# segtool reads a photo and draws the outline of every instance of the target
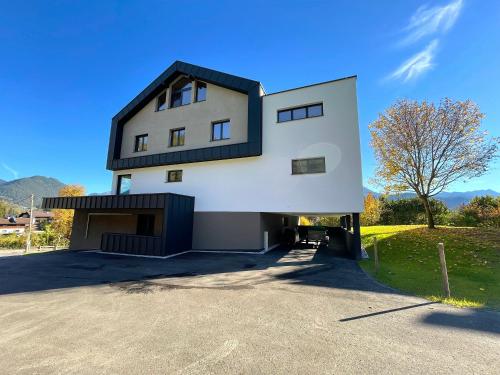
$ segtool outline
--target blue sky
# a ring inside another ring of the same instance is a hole
[[[369,145],[368,125],[377,115],[398,98],[426,99],[436,101],[443,97],[474,100],[486,114],[484,125],[491,135],[500,136],[500,2],[476,0],[420,1],[308,1],[218,2],[122,1],[0,1],[0,127],[1,133],[0,178],[9,180],[18,177],[41,175],[56,177],[66,183],[82,183],[90,193],[110,190],[111,172],[104,170],[111,117],[175,60],[181,60],[261,81],[267,93],[356,74],[358,78],[358,97],[364,181],[368,187],[375,163]],[[486,176],[464,183],[457,183],[448,190],[460,191],[491,188],[500,192],[500,164],[497,160]]]

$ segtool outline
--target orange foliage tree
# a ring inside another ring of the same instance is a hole
[[[73,220],[74,210],[64,209],[53,209],[54,215],[54,220],[52,224],[52,228],[56,234],[57,242],[67,241],[70,239]],[[62,197],[69,197],[80,196],[85,195],[85,188],[80,185],[67,185],[60,189],[58,195]]]

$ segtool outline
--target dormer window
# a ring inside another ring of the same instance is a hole
[[[177,107],[189,104],[191,103],[191,97],[192,83],[189,79],[185,78],[181,78],[180,80],[175,83],[172,87],[171,100],[171,107]]]
[[[167,103],[166,92],[162,92],[157,98],[156,109],[156,111],[161,111],[165,109],[166,109],[167,105],[166,105]]]

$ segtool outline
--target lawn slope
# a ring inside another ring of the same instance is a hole
[[[361,228],[362,242],[370,256],[369,260],[360,261],[360,266],[382,283],[412,294],[460,306],[479,307],[486,307],[500,310],[500,230],[487,228],[466,228],[440,227],[430,230],[422,226],[375,226]],[[441,274],[437,246],[439,242],[444,242],[452,299],[443,300],[442,295]],[[380,271],[374,274],[373,251],[373,239],[376,235],[380,262]]]

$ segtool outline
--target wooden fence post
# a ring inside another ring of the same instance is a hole
[[[378,273],[379,269],[379,263],[377,243],[377,238],[375,235],[374,240],[374,256],[375,268],[375,272]]]
[[[450,292],[447,269],[445,255],[444,248],[444,244],[442,243],[438,243],[438,249],[439,255],[442,274],[442,280],[444,293],[447,298],[451,296]]]

